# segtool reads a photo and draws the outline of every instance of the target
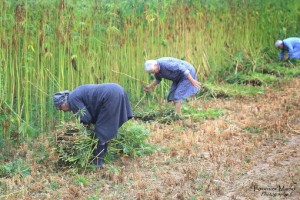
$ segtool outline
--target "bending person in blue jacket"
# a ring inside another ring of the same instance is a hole
[[[278,40],[275,42],[275,46],[279,49],[282,51],[279,54],[279,59],[282,60],[299,59],[300,59],[300,38],[295,37],[291,37],[283,40]]]
[[[88,84],[79,86],[70,92],[64,91],[56,93],[53,97],[54,103],[57,109],[66,112],[72,111],[75,114],[79,114],[80,118],[80,122],[86,125],[91,124],[95,124],[95,134],[98,139],[97,147],[94,152],[94,157],[93,164],[100,168],[103,168],[103,160],[106,153],[109,141],[116,136],[120,127],[133,116],[129,101],[127,94],[120,85],[113,83],[107,83],[103,84]]]
[[[145,70],[149,73],[154,74],[155,80],[150,84],[145,87],[144,90],[146,92],[153,88],[161,82],[162,78],[164,78],[173,81],[168,95],[168,101],[174,101],[175,105],[176,113],[181,115],[181,103],[183,99],[193,95],[198,92],[199,88],[201,87],[201,83],[197,81],[195,68],[189,63],[185,61],[176,58],[168,57],[163,57],[156,60],[147,60],[145,63]]]

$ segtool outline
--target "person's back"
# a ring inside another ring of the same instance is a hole
[[[163,57],[158,59],[157,58],[157,62],[160,67],[160,73],[163,74],[163,78],[177,82],[183,79],[186,75],[186,74],[190,73],[193,75],[195,74],[195,70],[193,66],[189,63],[183,60],[171,57]]]
[[[72,110],[75,114],[76,112],[83,107],[84,105],[91,115],[92,119],[92,123],[95,123],[99,110],[103,105],[103,104],[106,99],[110,99],[113,100],[115,95],[118,93],[124,93],[124,91],[122,87],[117,84],[113,83],[106,83],[102,84],[87,84],[79,86],[69,93],[69,103]]]
[[[293,59],[300,59],[300,38],[296,37],[290,37],[283,40],[278,40],[275,42],[275,46],[282,51],[280,53],[279,55],[279,59],[281,60],[284,59],[284,60]]]
[[[289,47],[291,45],[293,47],[295,47],[300,46],[300,38],[296,37],[289,37],[291,38],[287,38],[283,40],[283,43],[287,46]]]

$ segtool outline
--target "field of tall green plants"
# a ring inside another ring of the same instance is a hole
[[[147,102],[152,102],[159,98],[163,99],[167,93],[169,82],[163,82],[156,90],[155,94],[148,95],[144,99],[143,87],[153,78],[144,72],[143,65],[145,60],[166,56],[171,56],[186,60],[195,66],[198,78],[201,82],[220,83],[230,76],[237,73],[247,74],[251,72],[260,72],[265,65],[276,62],[277,52],[273,44],[276,39],[300,35],[300,5],[298,0],[292,0],[288,2],[280,0],[166,0],[25,0],[1,0],[0,5],[0,121],[1,126],[0,137],[17,140],[34,136],[49,130],[59,121],[69,116],[66,114],[55,111],[52,100],[53,93],[62,90],[71,90],[81,84],[114,82],[123,86],[128,93],[133,107],[142,98]]]

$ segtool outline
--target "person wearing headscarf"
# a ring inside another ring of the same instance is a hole
[[[195,68],[189,63],[183,60],[171,57],[164,57],[154,60],[147,60],[144,65],[145,67],[145,71],[154,75],[155,78],[153,82],[145,87],[144,90],[146,92],[153,88],[161,82],[162,78],[167,79],[172,81],[172,85],[171,85],[167,100],[175,102],[175,109],[177,114],[181,114],[181,104],[182,100],[197,93],[201,87],[201,83],[197,81]]]
[[[66,91],[62,91],[54,94],[53,99],[56,109],[66,112],[72,111],[74,114],[78,114],[80,117],[80,122],[86,125],[91,124],[95,124],[95,134],[98,139],[97,147],[93,153],[95,157],[93,162],[97,167],[102,168],[104,163],[103,159],[107,151],[108,142],[117,135],[119,128],[127,121],[133,117],[132,112],[127,94],[120,85],[113,83],[107,83],[103,84],[87,84],[79,86],[70,92]]]
[[[279,49],[281,50],[279,54],[279,59],[282,60],[300,59],[300,38],[295,37],[291,37],[283,40],[278,40],[275,42],[275,46]]]

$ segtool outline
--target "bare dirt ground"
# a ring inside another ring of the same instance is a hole
[[[297,78],[287,83],[278,84],[275,88],[266,89],[265,94],[244,98],[216,99],[207,101],[201,100],[190,102],[188,105],[199,109],[216,108],[224,110],[224,115],[218,119],[195,122],[189,119],[174,122],[169,125],[154,123],[147,124],[151,132],[150,142],[165,149],[153,154],[139,158],[121,158],[111,166],[107,166],[104,170],[99,170],[79,175],[55,170],[52,162],[42,163],[30,162],[33,170],[30,176],[23,178],[0,179],[0,183],[6,187],[7,192],[1,195],[3,199],[198,199],[217,199],[221,200],[238,199],[279,199],[298,200],[300,196],[300,102],[300,82]],[[26,155],[29,163],[34,156],[29,149],[22,147],[22,151],[29,151]],[[50,151],[51,147],[46,141],[46,150]]]

